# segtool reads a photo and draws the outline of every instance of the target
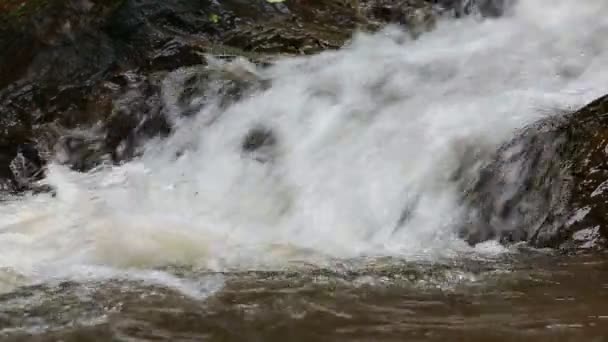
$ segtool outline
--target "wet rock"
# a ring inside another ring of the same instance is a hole
[[[265,24],[250,25],[246,31],[238,31],[228,34],[225,41],[226,44],[239,47],[245,51],[252,52],[270,54],[310,54],[331,48],[336,49],[340,47],[346,39],[343,34],[336,32],[325,32],[324,34],[316,33],[303,27],[294,26],[282,24],[274,26]]]
[[[81,172],[89,170],[97,166],[101,163],[110,161],[109,152],[105,147],[103,143],[103,137],[90,132],[69,132],[61,136],[55,145],[55,158],[57,162],[69,166],[73,169]]]
[[[239,56],[216,56],[209,60],[210,64],[180,69],[168,74],[163,81],[163,102],[173,117],[191,117],[196,115],[203,109],[209,106],[215,106],[220,109],[224,109],[246,96],[268,89],[271,81],[260,77],[257,73],[255,64],[240,57]],[[214,117],[209,117],[209,124],[213,121]],[[261,66],[259,62],[256,66]]]
[[[407,28],[415,34],[430,30],[434,27],[438,14],[444,8],[428,1],[404,0],[397,1],[379,0],[377,1],[370,1],[364,4],[366,16],[381,22],[399,24]]]
[[[457,17],[474,14],[478,14],[484,17],[493,18],[501,16],[512,7],[516,0],[435,0],[434,2],[440,6],[441,10],[451,12],[451,14]]]
[[[263,163],[273,160],[274,155],[276,151],[277,139],[276,135],[269,127],[259,126],[251,129],[244,138],[241,145],[243,152],[256,161]]]
[[[476,4],[478,10],[483,16],[490,17],[500,17],[514,4],[514,0],[478,0]]]
[[[479,15],[482,17],[493,18],[502,16],[513,4],[515,0],[435,0],[431,1],[421,0],[363,0],[362,5],[364,16],[383,23],[388,23],[399,24],[407,28],[416,36],[434,28],[438,18],[447,16],[456,17],[456,18],[469,15]]]
[[[381,0],[287,0],[276,4],[263,0],[180,0],[168,1],[146,0],[5,0],[0,3],[0,79],[0,189],[17,191],[43,175],[44,164],[50,160],[62,162],[79,171],[85,171],[104,163],[120,163],[138,155],[140,147],[147,138],[169,135],[175,115],[183,117],[195,115],[216,99],[220,99],[218,106],[225,107],[242,97],[269,86],[242,67],[217,71],[206,67],[206,56],[241,56],[258,63],[267,63],[274,56],[281,54],[311,54],[322,50],[340,48],[350,37],[354,30],[375,30],[387,22],[401,24],[415,31],[420,27],[430,28],[436,14],[461,6],[461,2],[418,0],[387,1]],[[173,83],[181,89],[173,96],[166,96],[167,74],[170,78],[185,67],[202,67],[203,71]],[[42,162],[22,150],[22,146],[31,146]],[[498,3],[490,0],[479,0],[474,3]]]
[[[263,127],[256,127],[251,130],[245,137],[242,144],[242,149],[247,152],[251,152],[257,150],[266,146],[272,146],[276,144],[276,139],[274,135],[270,129]]]
[[[526,241],[537,247],[585,248],[605,246],[608,235],[608,143],[608,95],[571,114],[548,118],[523,130],[511,141],[498,150],[491,162],[484,168],[478,178],[466,191],[466,202],[471,208],[469,221],[460,232],[471,244],[495,238],[507,243]]]
[[[158,81],[132,72],[118,74],[107,80],[57,88],[44,88],[30,84],[13,90],[9,89],[0,94],[0,110],[11,124],[4,124],[6,133],[0,135],[6,147],[3,154],[9,162],[18,156],[18,147],[29,143],[45,160],[55,159],[81,171],[85,171],[107,160],[118,162],[132,158],[141,142],[152,136],[165,135],[169,132],[170,126],[163,114],[160,98],[160,86]],[[11,171],[1,175],[14,181],[21,177]],[[40,168],[45,163],[36,163]]]
[[[149,66],[150,70],[173,70],[179,67],[184,67],[202,64],[204,60],[203,56],[204,52],[204,48],[194,43],[185,42],[179,39],[172,39],[163,45],[151,58]]]
[[[81,0],[58,1],[52,0],[38,0],[36,1],[13,1],[13,6],[6,7],[0,15],[0,20],[3,24],[0,30],[0,88],[20,79],[41,82],[65,83],[89,79],[91,75],[101,72],[111,64],[114,58],[113,54],[112,42],[99,32],[99,27],[119,0],[97,0],[93,1]]]

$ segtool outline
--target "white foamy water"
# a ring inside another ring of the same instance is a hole
[[[480,22],[472,19],[441,22],[436,30],[413,42],[395,28],[373,35],[360,35],[345,49],[310,57],[284,60],[265,70],[237,63],[236,67],[250,67],[259,77],[272,80],[272,87],[222,110],[210,105],[194,118],[179,122],[175,135],[166,141],[150,143],[143,157],[126,165],[79,175],[55,164],[50,167],[48,181],[58,189],[57,197],[42,195],[2,204],[0,208],[0,275],[0,289],[16,283],[63,277],[81,279],[85,268],[94,280],[96,266],[104,278],[112,268],[123,279],[132,271],[135,279],[188,286],[142,271],[172,265],[211,269],[248,269],[269,266],[285,267],[297,261],[322,265],[336,259],[389,255],[412,260],[454,256],[462,252],[491,253],[501,252],[497,245],[487,244],[475,251],[457,238],[454,231],[463,209],[459,207],[457,186],[449,177],[458,168],[470,146],[491,152],[521,127],[558,108],[575,108],[607,92],[608,72],[608,2],[601,0],[522,0],[508,17]],[[241,151],[241,143],[251,128],[261,125],[274,131],[277,142],[270,161],[262,163]],[[405,210],[410,212],[403,224],[399,224]]]

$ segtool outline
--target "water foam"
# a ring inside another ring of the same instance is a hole
[[[394,27],[373,35],[360,34],[344,49],[309,57],[282,60],[266,70],[238,61],[231,67],[245,67],[258,77],[272,81],[269,89],[243,99],[225,109],[209,104],[195,118],[178,120],[176,134],[165,141],[150,143],[143,157],[125,165],[79,174],[51,164],[47,181],[59,190],[57,197],[41,195],[3,204],[0,208],[0,270],[37,280],[80,267],[96,266],[118,270],[145,270],[173,265],[209,269],[250,269],[267,265],[284,267],[299,262],[322,264],[334,259],[388,255],[409,259],[447,257],[471,250],[453,234],[462,211],[458,203],[458,187],[450,178],[461,166],[470,148],[492,151],[518,128],[547,114],[547,108],[574,108],[602,94],[608,71],[602,64],[608,59],[608,3],[602,0],[541,0],[520,2],[508,17],[480,22],[473,19],[440,22],[436,30],[414,41]],[[270,160],[263,163],[242,152],[242,139],[256,126],[266,126],[277,138]],[[498,246],[485,243],[478,253],[497,253]]]

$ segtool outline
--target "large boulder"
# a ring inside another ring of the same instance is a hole
[[[500,148],[465,193],[465,201],[471,209],[470,221],[460,231],[471,244],[495,238],[507,243],[526,241],[537,247],[590,248],[605,246],[608,230],[608,95],[594,101],[583,108],[573,113],[547,118],[522,130],[515,138]]]

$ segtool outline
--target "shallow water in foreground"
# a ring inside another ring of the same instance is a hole
[[[404,264],[394,260],[369,260],[364,267],[342,264],[330,269],[266,272],[207,273],[199,274],[191,270],[174,270],[170,272],[199,282],[200,287],[209,290],[206,298],[195,298],[168,290],[131,281],[111,281],[76,283],[68,282],[21,289],[17,292],[0,296],[0,334],[2,340],[55,341],[121,341],[154,340],[191,341],[199,340],[222,341],[508,341],[516,340],[557,341],[605,341],[608,335],[608,259],[604,256],[560,256],[524,253],[495,260],[448,261],[432,264]]]

